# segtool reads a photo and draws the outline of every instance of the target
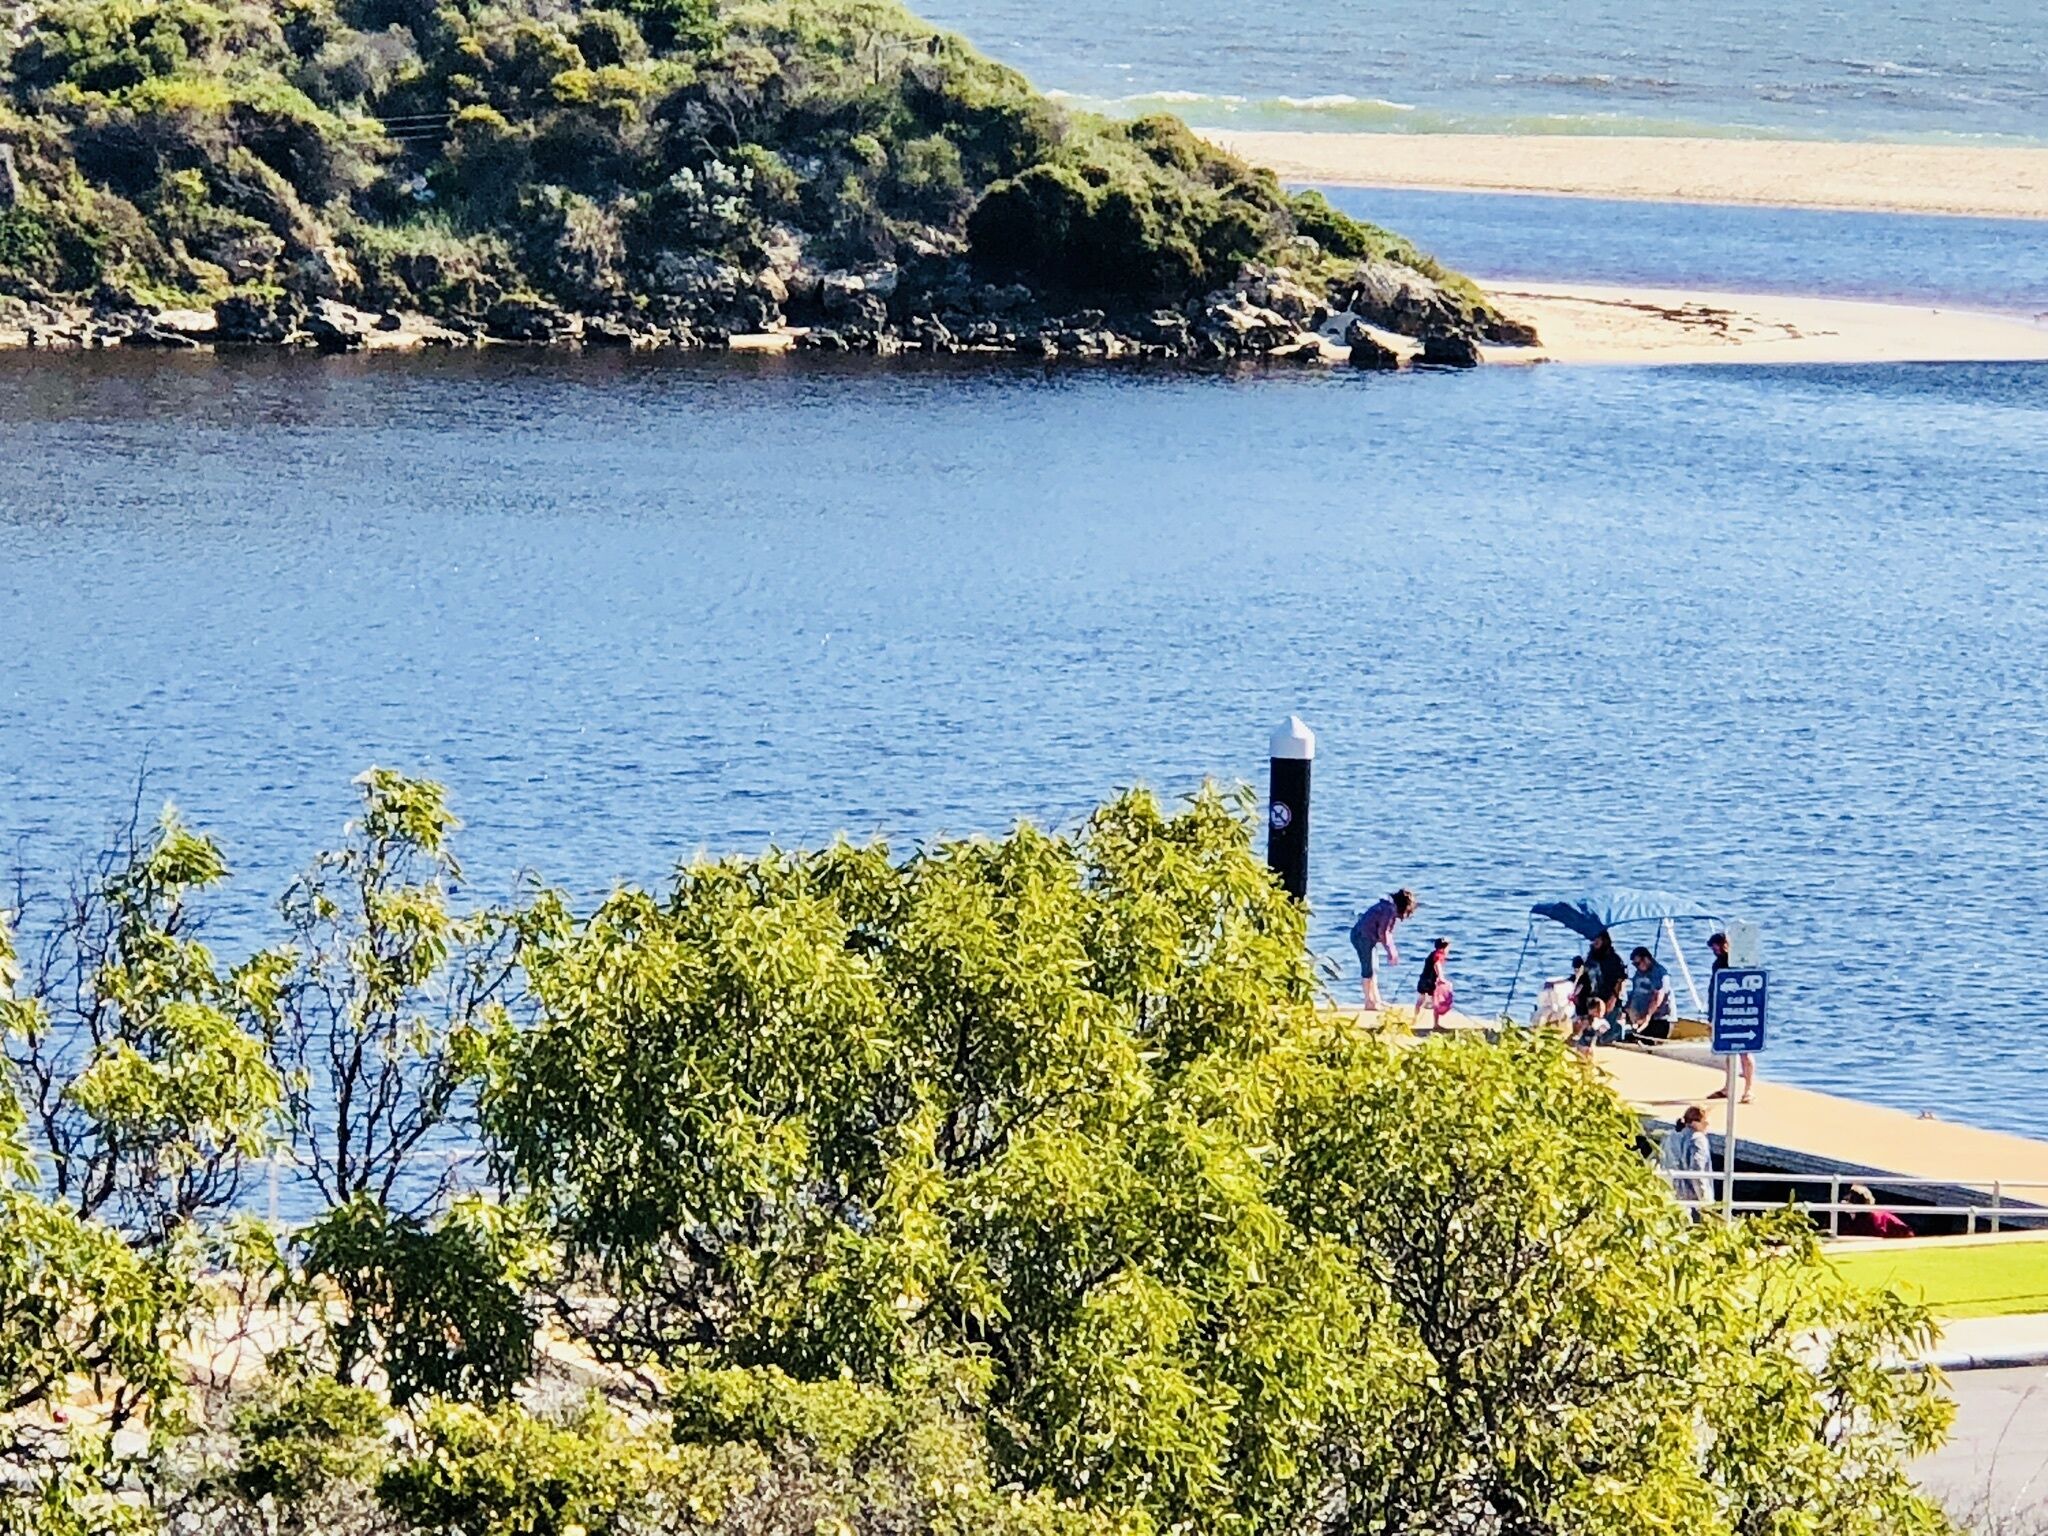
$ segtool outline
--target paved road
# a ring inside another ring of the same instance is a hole
[[[1956,1372],[1947,1379],[1959,1407],[1950,1444],[1920,1465],[1923,1482],[1959,1517],[1988,1536],[2031,1536],[2048,1532],[2048,1368]]]

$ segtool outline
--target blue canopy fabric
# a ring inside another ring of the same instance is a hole
[[[1685,919],[1716,920],[1715,915],[1695,899],[1656,891],[1616,890],[1535,904],[1530,914],[1559,924],[1590,941],[1603,931],[1623,924]]]

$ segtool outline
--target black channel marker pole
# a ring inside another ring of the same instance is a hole
[[[1298,716],[1291,716],[1272,733],[1270,745],[1270,786],[1267,860],[1285,889],[1298,900],[1306,899],[1307,886],[1311,768],[1315,749],[1315,736]]]

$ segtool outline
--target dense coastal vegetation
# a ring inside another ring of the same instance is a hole
[[[1949,1529],[1904,1472],[1948,1423],[1938,1380],[1884,1366],[1927,1336],[1923,1313],[1839,1283],[1796,1218],[1695,1224],[1636,1152],[1633,1115],[1550,1037],[1395,1046],[1318,1012],[1303,915],[1253,853],[1247,808],[1211,791],[1172,813],[1142,792],[1106,804],[1075,832],[936,843],[903,858],[876,844],[688,864],[665,893],[621,890],[588,913],[544,887],[503,908],[469,903],[439,786],[373,771],[346,837],[285,893],[276,943],[229,961],[197,937],[224,856],[173,814],[127,833],[67,895],[29,902],[0,941],[0,1532],[804,1536],[1139,1536],[1170,1531],[1535,1536],[1893,1536]],[[261,1157],[290,1148],[299,1221],[261,1222]]]
[[[1472,286],[1388,232],[1359,222],[1208,145],[1170,116],[1118,122],[1060,108],[1011,71],[886,0],[33,0],[0,25],[0,297],[0,322],[45,345],[121,340],[160,345],[307,340],[338,347],[493,339],[691,346],[790,328],[829,348],[1312,356],[1317,326],[1360,345],[1361,361],[1389,361],[1386,334],[1432,339],[1442,361],[1467,360],[1471,340],[1529,340]]]

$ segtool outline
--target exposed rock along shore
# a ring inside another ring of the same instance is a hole
[[[0,53],[0,134],[15,168],[0,194],[0,329],[33,346],[305,346],[339,351],[494,344],[1127,358],[1470,364],[1480,343],[1529,340],[1476,286],[1403,239],[1218,148],[1167,114],[1117,120],[1070,108],[890,0],[570,0],[538,10],[491,1],[419,11],[409,28],[376,11],[251,0],[231,9],[113,8],[88,28],[64,5],[33,5]]]
[[[752,274],[706,259],[677,264],[662,292],[631,313],[580,313],[541,297],[502,298],[478,314],[435,318],[414,311],[361,309],[333,295],[346,289],[331,273],[312,273],[304,286],[260,296],[237,294],[208,309],[150,309],[112,292],[88,306],[0,297],[0,346],[60,350],[117,347],[187,350],[276,346],[342,352],[497,346],[760,351],[804,350],[872,355],[1016,355],[1036,359],[1145,359],[1199,363],[1258,360],[1393,370],[1411,366],[1466,368],[1481,362],[1480,344],[1536,346],[1534,328],[1485,312],[1413,269],[1382,259],[1358,260],[1319,295],[1282,268],[1247,263],[1232,282],[1180,307],[1119,312],[1063,306],[1021,284],[981,281],[963,258],[932,257],[823,272],[795,260]]]

